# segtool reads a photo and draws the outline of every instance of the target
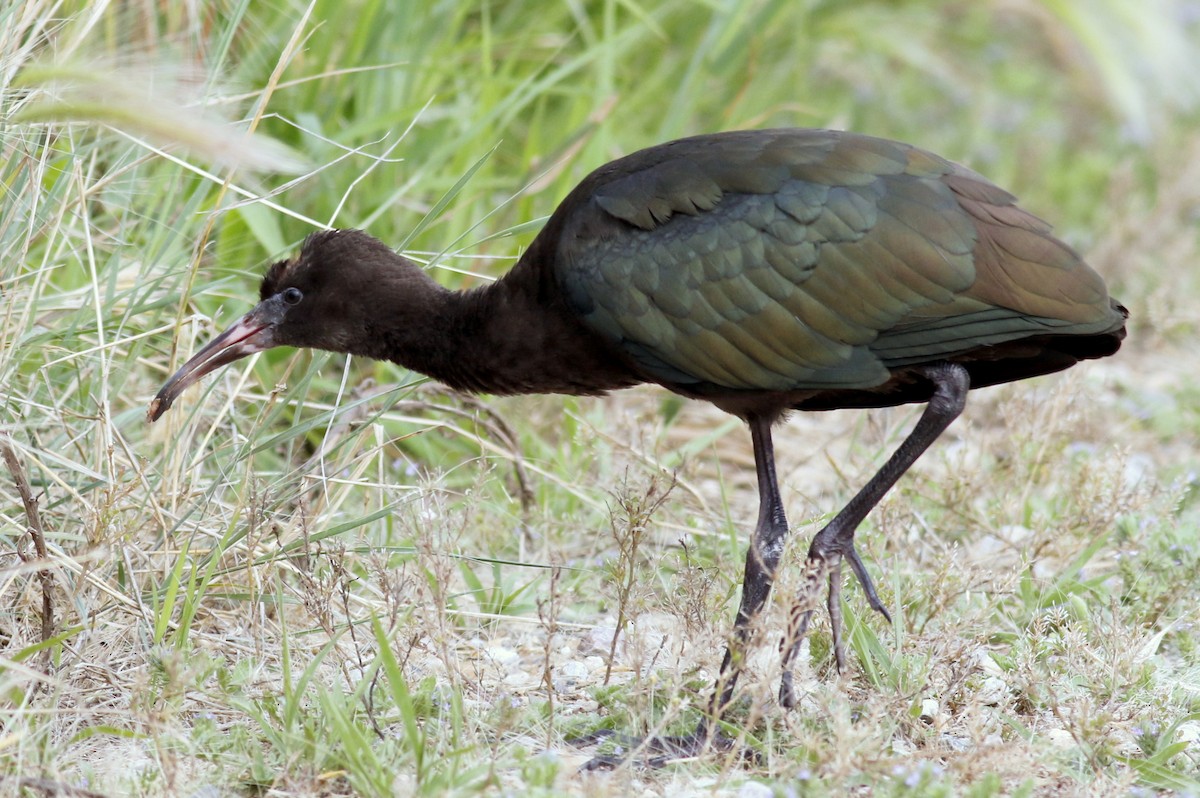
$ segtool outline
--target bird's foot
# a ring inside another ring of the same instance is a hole
[[[826,603],[830,618],[832,639],[836,666],[839,673],[846,671],[845,648],[842,636],[841,583],[841,563],[843,558],[849,562],[863,589],[869,605],[891,623],[891,618],[854,546],[851,541],[842,551],[827,558],[810,551],[803,588],[791,610],[787,636],[783,645],[784,651],[779,699],[782,706],[792,708],[798,703],[793,684],[793,664],[805,636],[817,602],[822,581],[828,581],[828,590]]]
[[[622,734],[611,730],[603,730],[568,741],[575,745],[588,746],[610,741],[614,744],[611,752],[598,754],[580,768],[584,771],[610,770],[627,763],[638,768],[657,769],[675,761],[697,757],[707,752],[725,753],[734,751],[736,743],[733,739],[712,729],[709,724],[702,722],[695,732],[681,736],[654,736],[645,738]],[[742,758],[748,758],[752,756],[748,751],[742,751]]]

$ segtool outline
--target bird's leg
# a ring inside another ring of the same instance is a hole
[[[760,500],[758,521],[754,535],[747,550],[741,603],[735,621],[733,639],[727,647],[706,715],[694,734],[705,741],[711,736],[716,723],[731,700],[742,666],[753,620],[759,613],[767,600],[789,531],[777,481],[770,419],[756,416],[748,419],[752,437]]]
[[[694,756],[710,745],[728,749],[730,741],[717,735],[716,727],[721,715],[730,702],[742,668],[753,621],[766,603],[785,543],[788,528],[776,476],[770,418],[753,416],[747,419],[751,430],[760,497],[759,517],[756,529],[747,551],[741,603],[735,620],[733,638],[727,647],[706,713],[693,733],[682,737],[663,737],[639,741],[642,749],[661,755],[647,760],[650,765],[662,764],[669,757]],[[623,761],[624,755],[598,756],[584,765],[587,770],[613,767]]]
[[[918,372],[934,384],[934,393],[913,430],[875,475],[830,523],[816,534],[810,546],[808,557],[809,574],[828,574],[828,604],[831,621],[835,660],[839,672],[845,671],[845,652],[841,636],[840,579],[840,561],[846,559],[863,588],[870,606],[891,620],[854,546],[854,533],[864,518],[920,456],[962,412],[970,385],[968,371],[959,364],[939,363],[923,367]],[[791,668],[805,634],[815,605],[819,582],[809,577],[793,610],[785,643],[780,703],[790,708],[797,702],[792,687]]]

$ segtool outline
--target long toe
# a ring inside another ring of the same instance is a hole
[[[876,611],[883,615],[890,625],[892,619],[884,604],[878,595],[868,572],[851,541],[842,554],[851,567],[863,589],[869,605]]]
[[[830,572],[829,577],[829,587],[827,597],[827,609],[830,617],[831,635],[836,668],[839,674],[846,672],[845,646],[842,635],[843,623],[841,604],[841,563],[839,559]]]
[[[798,699],[794,691],[793,676],[794,662],[806,633],[814,610],[802,610],[803,606],[806,602],[802,598],[793,609],[789,626],[790,634],[783,642],[783,654],[781,666],[781,679],[779,695],[779,701],[782,706],[789,709],[797,705]]]

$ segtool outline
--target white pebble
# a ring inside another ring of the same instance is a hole
[[[1064,729],[1051,729],[1044,734],[1045,738],[1056,747],[1064,749],[1075,747],[1076,743],[1074,738],[1071,733]]]
[[[986,674],[993,676],[1003,676],[1005,672],[987,651],[979,650],[973,653],[972,657],[973,663]]]
[[[504,668],[509,669],[519,664],[520,658],[519,654],[513,649],[498,645],[487,647],[486,652],[487,656],[494,662]]]
[[[738,798],[773,798],[774,792],[771,788],[763,784],[755,782],[747,782],[741,786],[738,792]]]
[[[560,677],[570,680],[577,680],[585,678],[588,674],[589,670],[585,664],[576,660],[571,660],[560,665],[558,669]]]
[[[1176,730],[1175,741],[1187,743],[1189,748],[1195,749],[1200,741],[1200,722],[1194,721],[1187,721],[1180,724]]]
[[[984,679],[977,694],[979,700],[982,704],[990,706],[996,706],[1006,701],[1008,694],[1008,688],[1006,682],[1001,678],[994,676],[990,676]]]

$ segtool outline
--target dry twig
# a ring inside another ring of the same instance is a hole
[[[34,496],[23,468],[11,443],[11,436],[5,431],[0,431],[0,454],[12,476],[17,490],[22,500],[28,522],[27,531],[34,544],[37,560],[43,564],[49,562],[45,541],[45,536],[38,510],[38,499]],[[42,589],[42,626],[41,639],[43,643],[53,636],[55,627],[53,601],[53,575],[49,569],[43,568],[38,571],[38,576]],[[18,542],[17,553],[23,562],[30,563],[31,559],[24,545]]]

